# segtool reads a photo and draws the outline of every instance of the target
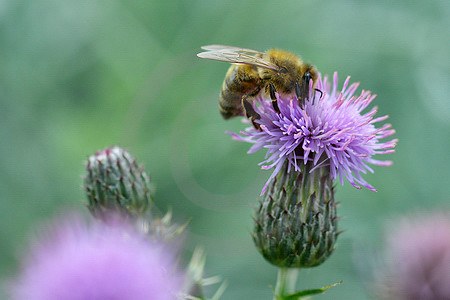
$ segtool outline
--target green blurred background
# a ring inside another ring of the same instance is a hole
[[[222,299],[270,299],[277,270],[264,261],[254,247],[250,235],[252,228],[252,212],[261,188],[271,171],[261,171],[257,165],[265,153],[246,155],[249,145],[232,141],[225,130],[237,131],[245,127],[239,120],[223,121],[217,111],[217,99],[228,64],[198,59],[195,55],[202,45],[217,43],[263,50],[275,46],[297,53],[324,73],[339,72],[341,84],[347,74],[378,95],[373,104],[379,106],[379,116],[388,114],[400,140],[395,154],[378,158],[394,160],[394,167],[375,167],[375,174],[366,174],[365,179],[379,189],[378,193],[355,189],[348,183],[337,188],[342,233],[335,254],[320,267],[301,271],[299,288],[312,288],[344,280],[343,284],[322,295],[316,299],[369,299],[370,295],[366,288],[371,254],[379,245],[385,225],[400,215],[437,209],[449,210],[450,179],[449,164],[450,129],[449,50],[450,7],[448,1],[278,1],[151,1],[41,0],[37,1],[0,1],[0,8],[0,169],[0,276],[3,280],[16,274],[20,257],[34,226],[64,211],[74,209],[86,213],[82,188],[83,160],[95,151],[117,143],[127,149],[143,163],[157,186],[156,205],[163,212],[171,207],[178,222],[191,218],[184,248],[188,254],[197,245],[203,245],[208,254],[206,275],[222,275],[230,283]]]

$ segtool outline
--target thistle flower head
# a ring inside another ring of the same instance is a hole
[[[396,139],[385,142],[379,141],[395,133],[390,124],[386,124],[377,129],[374,124],[386,120],[388,116],[373,118],[377,110],[376,106],[366,113],[361,113],[372,101],[376,97],[368,91],[362,91],[359,96],[354,96],[359,83],[348,84],[351,78],[347,78],[342,88],[338,92],[338,78],[335,72],[331,87],[327,76],[323,77],[320,74],[315,88],[323,93],[320,97],[316,97],[319,93],[310,86],[311,93],[308,100],[303,105],[299,105],[298,99],[293,96],[284,96],[277,94],[278,114],[274,109],[271,102],[260,96],[256,99],[255,111],[262,117],[254,122],[260,125],[260,130],[250,127],[238,134],[230,133],[236,140],[248,142],[254,144],[247,153],[253,153],[263,148],[267,149],[266,159],[261,163],[263,169],[275,168],[262,190],[262,195],[269,183],[281,169],[286,160],[290,169],[300,170],[300,165],[312,162],[315,167],[329,166],[331,179],[339,178],[343,185],[345,177],[354,187],[360,189],[361,185],[371,190],[376,190],[362,178],[361,173],[373,172],[369,164],[388,166],[393,162],[375,160],[372,156],[376,154],[383,154],[392,153],[396,143]]]
[[[378,271],[377,277],[379,286],[378,292],[383,299],[397,299],[401,300],[412,299],[450,299],[450,218],[448,214],[435,213],[424,217],[419,215],[404,219],[389,229],[386,241],[386,265]]]
[[[161,300],[176,299],[176,294],[181,293],[182,279],[176,272],[172,255],[164,246],[150,241],[124,223],[118,221],[105,225],[102,221],[88,226],[77,218],[62,224],[58,223],[46,238],[33,243],[29,257],[24,263],[22,272],[12,289],[13,299],[49,300],[64,299],[72,300],[85,299],[157,299]]]
[[[333,252],[335,248],[335,243],[339,234],[338,227],[337,206],[334,199],[334,190],[332,181],[329,175],[329,167],[320,167],[309,173],[312,163],[300,167],[301,171],[292,170],[289,173],[286,161],[280,172],[271,180],[268,188],[256,211],[253,239],[258,250],[267,261],[279,267],[296,268],[302,268],[318,266],[326,260]]]

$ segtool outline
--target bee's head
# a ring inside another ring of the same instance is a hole
[[[303,67],[302,75],[298,80],[295,85],[295,92],[298,98],[302,100],[306,99],[309,95],[309,91],[310,81],[312,80],[313,84],[313,88],[315,85],[318,77],[318,73],[316,68],[313,66],[309,64],[305,64]]]
[[[310,80],[314,81],[313,82],[313,86],[314,86],[318,77],[318,73],[316,68],[313,66],[309,64],[305,64],[303,69],[303,75],[301,79],[302,83],[302,85],[305,85],[309,87]]]

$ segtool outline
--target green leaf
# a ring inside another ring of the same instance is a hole
[[[330,288],[338,285],[342,283],[344,281],[340,281],[340,282],[326,286],[321,288],[315,289],[311,289],[300,291],[295,292],[291,294],[287,295],[282,298],[284,300],[295,300],[300,299],[303,297],[310,296],[322,293],[329,289]]]

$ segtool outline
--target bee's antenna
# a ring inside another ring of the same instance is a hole
[[[323,92],[320,90],[316,88],[313,90],[316,92],[319,92],[320,94],[319,100],[320,99],[323,97]],[[315,96],[315,92],[314,94],[314,96],[312,102],[313,100],[312,104],[314,105]]]

